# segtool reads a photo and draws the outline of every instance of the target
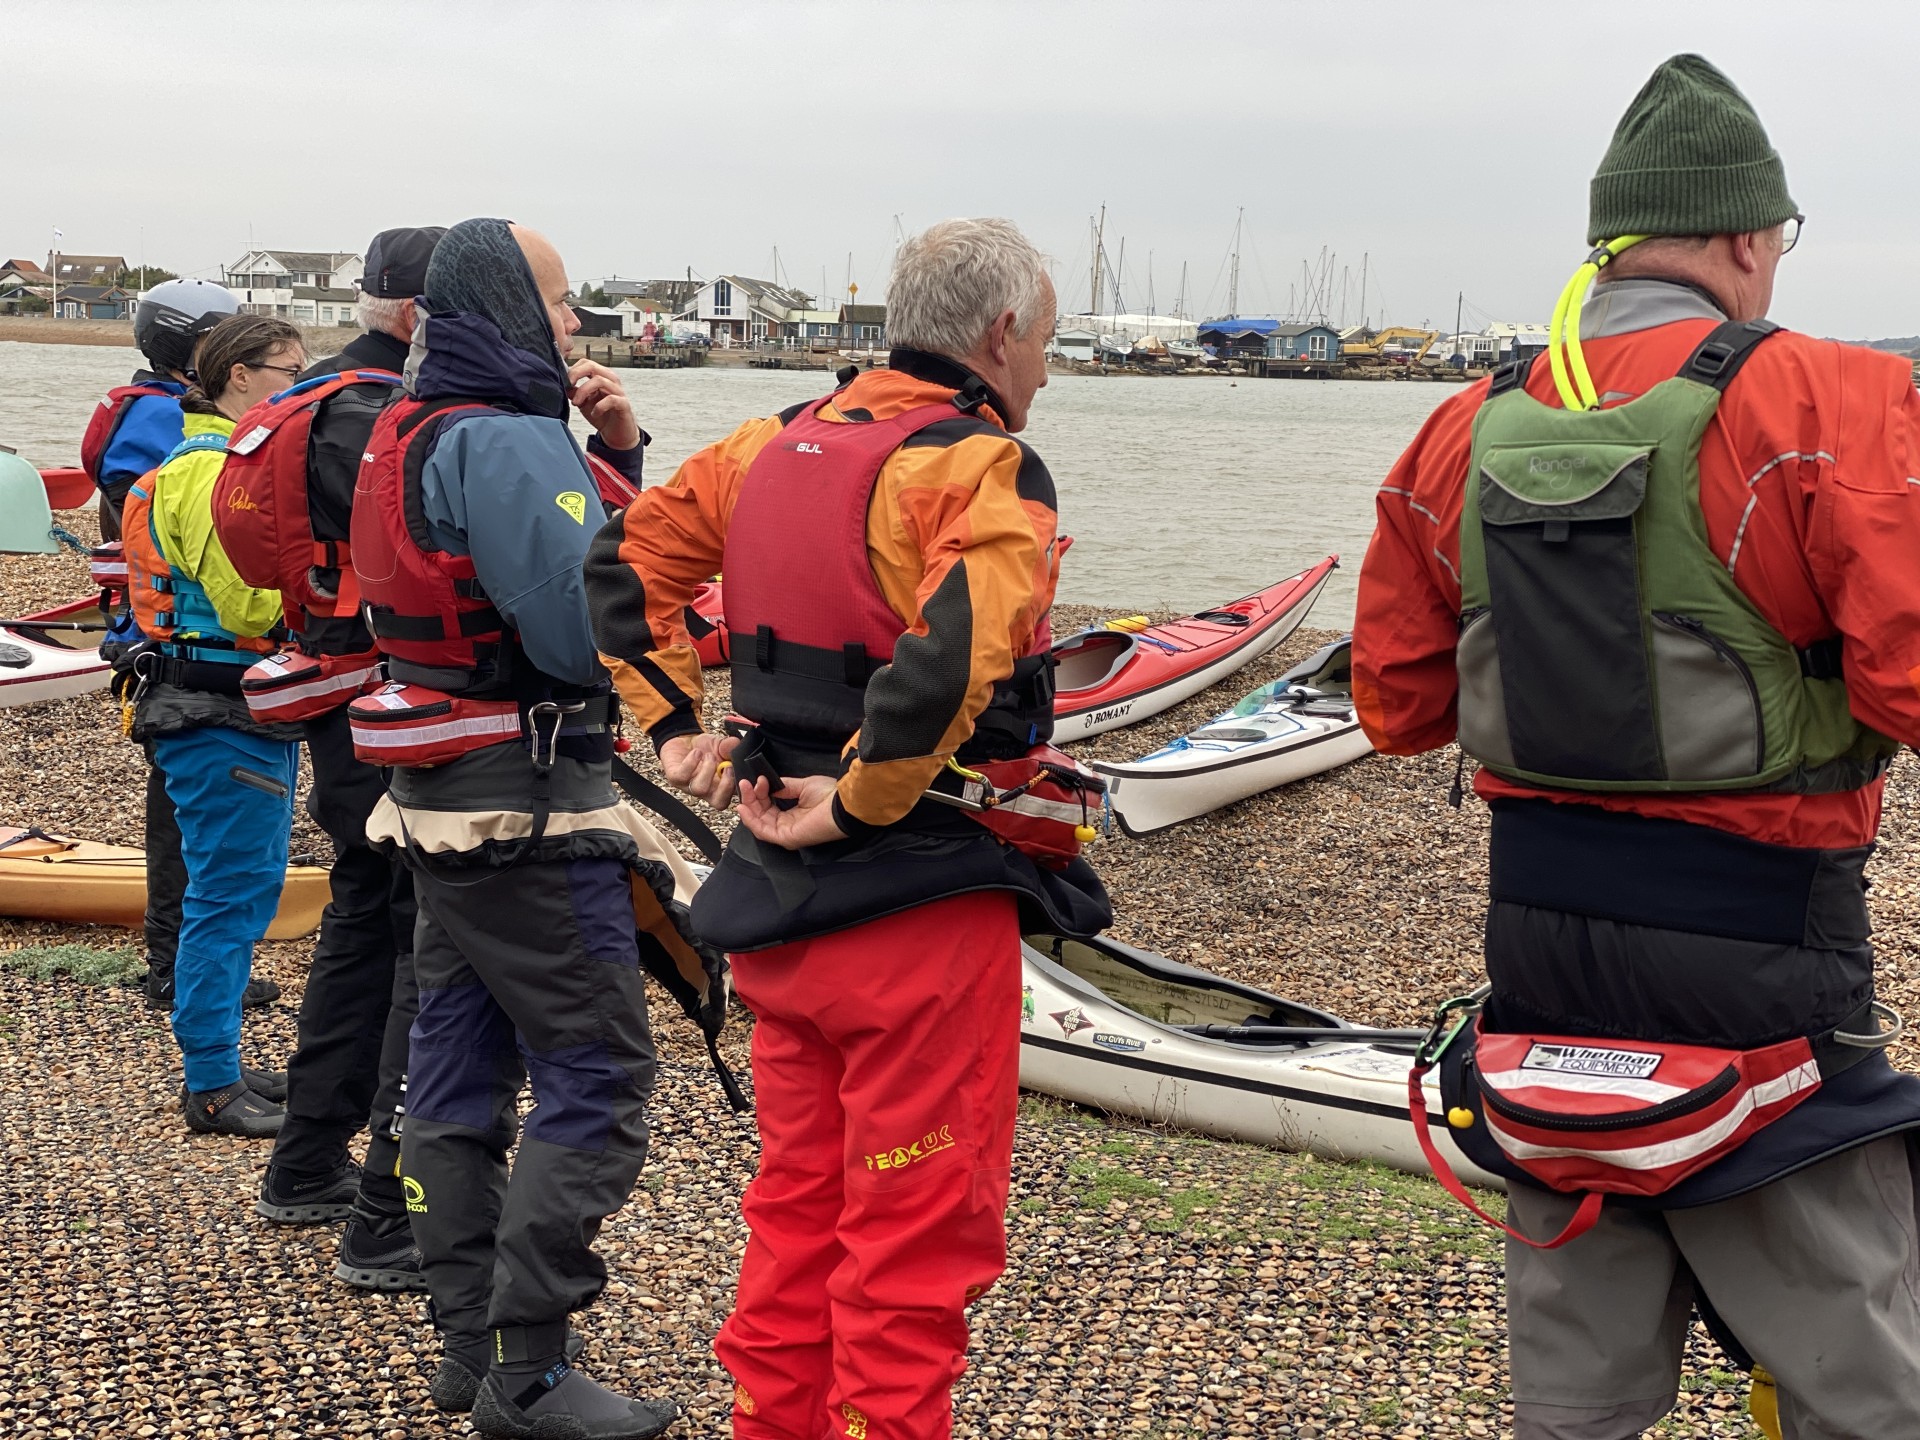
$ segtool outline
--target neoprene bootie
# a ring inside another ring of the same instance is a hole
[[[467,1352],[450,1349],[444,1354],[430,1386],[430,1396],[436,1408],[446,1413],[467,1413],[472,1410],[484,1380],[487,1367],[484,1341]],[[569,1330],[566,1343],[566,1358],[569,1363],[577,1362],[585,1347],[585,1336]]]
[[[422,1293],[427,1289],[421,1267],[421,1258],[404,1209],[385,1210],[376,1205],[363,1188],[355,1200],[348,1223],[342,1234],[335,1278],[355,1287],[387,1293]]]
[[[607,1389],[573,1368],[562,1352],[567,1331],[564,1320],[531,1327],[504,1327],[493,1330],[493,1362],[473,1406],[472,1425],[481,1434],[515,1440],[651,1440],[667,1431],[681,1415],[678,1406],[666,1400],[634,1400]]]

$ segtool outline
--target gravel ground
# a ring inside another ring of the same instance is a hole
[[[976,1305],[972,1367],[958,1388],[956,1434],[966,1437],[1199,1436],[1489,1436],[1507,1433],[1499,1247],[1427,1180],[1142,1127],[1028,1096],[1018,1132],[1007,1276]],[[20,977],[0,966],[0,1317],[11,1338],[0,1364],[0,1431],[33,1436],[445,1436],[463,1433],[428,1407],[424,1382],[434,1358],[421,1301],[375,1297],[331,1282],[333,1231],[280,1231],[251,1213],[266,1146],[182,1135],[168,1031],[132,992]],[[1484,809],[1446,807],[1451,754],[1410,761],[1368,760],[1148,839],[1102,841],[1095,857],[1117,900],[1119,937],[1374,1024],[1410,1024],[1473,979],[1484,878]],[[752,1133],[727,1114],[691,1029],[657,1006],[663,1056],[652,1157],[636,1197],[602,1232],[612,1283],[585,1322],[594,1374],[687,1404],[686,1436],[724,1435],[728,1386],[706,1349],[726,1309],[742,1233],[736,1200],[755,1162]],[[0,816],[138,844],[140,764],[102,696],[10,712],[0,748]],[[1874,894],[1887,1000],[1920,1015],[1912,961],[1920,905],[1910,884],[1914,766],[1897,765]],[[1132,757],[1203,720],[1329,637],[1302,631],[1270,659],[1162,718],[1082,744],[1080,754]],[[1656,1435],[1757,1436],[1739,1412],[1743,1385],[1703,1336],[1696,1338],[1681,1406]],[[286,1002],[246,1024],[251,1059],[279,1064],[290,1049],[307,943],[263,944],[257,963],[288,990]],[[82,592],[85,567],[65,557],[0,560],[0,604],[10,614]],[[125,933],[0,920],[0,952],[32,943],[128,944]],[[746,1024],[731,1027],[729,1057],[745,1069]],[[302,820],[293,848],[324,852],[324,840]]]

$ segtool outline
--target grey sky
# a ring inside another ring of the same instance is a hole
[[[1913,184],[1911,82],[1920,8],[1906,4],[1642,3],[1136,3],[1132,0],[949,4],[635,0],[614,4],[415,0],[332,4],[66,3],[14,14],[0,110],[10,169],[0,188],[0,252],[43,256],[56,223],[67,247],[207,273],[248,246],[360,249],[377,228],[502,213],[551,234],[576,278],[768,272],[774,247],[793,285],[842,297],[849,257],[864,299],[881,298],[896,213],[908,231],[953,213],[1005,213],[1056,258],[1063,306],[1086,304],[1087,217],[1105,202],[1109,247],[1125,236],[1129,308],[1144,307],[1150,250],[1156,300],[1169,309],[1186,260],[1190,312],[1220,314],[1234,210],[1246,206],[1240,310],[1283,312],[1302,265],[1328,248],[1353,269],[1352,321],[1364,251],[1374,321],[1451,323],[1457,290],[1482,317],[1541,321],[1583,250],[1586,184],[1620,112],[1659,59],[1696,49],[1724,67],[1758,105],[1810,224],[1783,270],[1774,316],[1800,329],[1849,337],[1920,333],[1920,190]]]

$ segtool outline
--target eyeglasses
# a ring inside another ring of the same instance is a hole
[[[272,371],[284,374],[290,377],[297,378],[300,372],[298,367],[258,364],[248,364],[247,368]]]
[[[1780,251],[1782,256],[1793,250],[1799,239],[1806,219],[1803,213],[1795,213],[1782,225]]]

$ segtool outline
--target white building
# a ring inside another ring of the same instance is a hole
[[[675,317],[707,323],[716,342],[740,344],[785,338],[788,324],[797,314],[810,310],[813,298],[770,282],[737,275],[722,275],[702,285]]]
[[[1053,338],[1052,353],[1064,359],[1091,362],[1095,359],[1095,351],[1099,338],[1095,330],[1080,328],[1058,329]]]
[[[351,324],[363,267],[362,256],[353,253],[252,250],[225,268],[224,283],[236,297],[243,313],[270,315],[304,324]]]

